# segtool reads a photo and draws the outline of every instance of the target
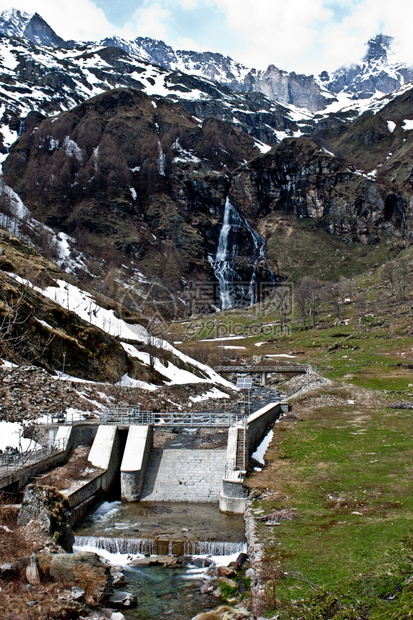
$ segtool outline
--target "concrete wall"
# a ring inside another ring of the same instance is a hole
[[[100,501],[104,495],[107,486],[106,481],[107,472],[97,473],[94,478],[86,481],[78,481],[73,486],[60,492],[66,497],[68,501],[71,513],[70,520],[72,527],[76,525],[84,519],[89,513]]]
[[[247,460],[262,441],[281,414],[288,411],[288,403],[281,403],[271,404],[271,403],[248,416],[247,423],[246,442]],[[240,477],[237,478],[235,471],[231,476],[230,466],[229,469],[224,476],[222,483],[222,489],[220,494],[219,507],[221,512],[242,514],[245,510],[247,498],[247,492],[243,485],[244,479],[239,471]],[[237,428],[232,426],[229,430],[227,449],[227,463],[231,465],[236,456],[237,446]]]
[[[153,449],[150,456],[141,497],[141,501],[185,502],[198,503],[218,503],[222,484],[222,479],[225,467],[226,457],[226,450],[190,449]]]
[[[140,499],[147,463],[152,446],[153,434],[153,426],[136,426],[129,427],[128,436],[120,469],[121,479],[121,496],[122,500],[130,502],[137,501]]]
[[[247,420],[247,433],[246,439],[247,457],[249,458],[260,444],[268,432],[270,430],[282,413],[286,413],[288,410],[288,403],[284,402],[280,403],[271,403],[258,410],[249,416]]]

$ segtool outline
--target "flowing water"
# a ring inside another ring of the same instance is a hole
[[[122,612],[128,619],[151,620],[165,617],[174,620],[188,620],[197,614],[217,606],[218,601],[213,595],[200,593],[200,585],[206,577],[206,569],[196,567],[190,564],[169,568],[157,566],[131,568],[127,564],[133,559],[142,555],[164,555],[207,556],[217,563],[227,564],[245,549],[244,524],[242,515],[227,515],[220,513],[217,504],[130,503],[106,502],[76,531],[75,550],[95,551],[116,565],[121,565],[129,584],[123,588],[137,595],[139,604],[136,609]]]
[[[219,294],[221,302],[221,310],[247,304],[251,305],[257,302],[257,265],[266,265],[265,248],[265,239],[251,227],[246,219],[230,202],[227,197],[225,207],[223,221],[219,237],[215,259],[212,263],[215,275],[219,284]],[[247,271],[249,275],[247,281],[240,276],[236,269],[235,262],[242,254],[247,261],[248,265]],[[271,280],[273,285],[275,281],[272,272],[265,267],[265,273]]]

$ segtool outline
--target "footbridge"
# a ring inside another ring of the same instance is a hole
[[[91,504],[95,493],[107,493],[114,483],[120,484],[121,500],[129,502],[141,501],[200,502],[217,502],[222,512],[241,513],[245,510],[246,492],[243,483],[249,458],[281,414],[289,410],[286,402],[277,402],[269,404],[248,416],[227,412],[163,412],[143,411],[138,407],[106,409],[98,419],[75,419],[63,420],[43,416],[42,425],[49,441],[59,440],[59,455],[62,459],[70,448],[81,443],[91,446],[88,459],[91,464],[100,470],[95,479],[68,492],[69,505],[74,510]],[[207,444],[199,448],[189,448],[179,443],[179,433],[171,444],[161,448],[155,439],[160,432],[186,429],[187,434],[204,428],[215,429],[226,442],[226,447],[216,448]],[[31,477],[27,466],[20,471],[13,471],[13,482],[18,481],[23,472],[25,483]],[[85,514],[79,509],[79,520]]]
[[[261,379],[260,382],[261,387],[266,385],[267,375],[272,374],[307,374],[312,371],[310,365],[296,364],[287,364],[283,365],[247,365],[237,366],[233,365],[223,366],[217,366],[213,369],[220,374],[238,374],[259,375]]]

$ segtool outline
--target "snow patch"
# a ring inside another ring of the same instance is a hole
[[[221,391],[216,388],[212,388],[214,389],[208,391],[201,395],[195,396],[191,396],[190,399],[193,403],[199,402],[203,402],[204,400],[211,399],[215,399],[230,398],[229,395]]]
[[[403,124],[402,129],[405,131],[409,131],[413,130],[413,120],[405,119],[404,121],[403,119]]]

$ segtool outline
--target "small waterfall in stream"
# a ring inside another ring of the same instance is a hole
[[[232,205],[227,197],[225,207],[223,221],[219,237],[217,250],[215,258],[211,263],[219,285],[219,294],[222,310],[238,306],[255,304],[259,299],[257,288],[257,269],[261,267],[267,280],[266,285],[274,286],[275,282],[274,274],[266,267],[265,246],[265,240],[259,233],[254,230],[244,216]],[[237,271],[236,262],[240,263]]]
[[[114,554],[147,555],[198,555],[227,556],[245,551],[246,542],[214,541],[194,541],[174,540],[127,538],[121,538],[98,536],[76,536],[74,545],[78,548],[84,547],[104,550]]]

